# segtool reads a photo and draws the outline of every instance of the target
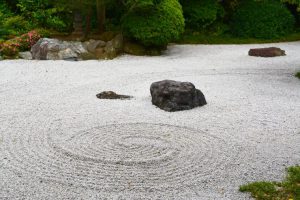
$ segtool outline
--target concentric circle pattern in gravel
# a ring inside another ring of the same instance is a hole
[[[136,123],[138,124],[117,124],[93,128],[80,133],[75,133],[61,137],[61,134],[53,135],[48,135],[48,137],[38,137],[37,133],[24,136],[20,139],[12,135],[5,139],[7,147],[8,153],[7,157],[13,158],[8,164],[10,168],[21,174],[33,174],[46,181],[52,181],[68,185],[76,185],[76,186],[108,191],[120,191],[128,189],[135,190],[162,190],[162,188],[172,188],[181,187],[184,185],[194,185],[201,180],[210,176],[217,170],[227,165],[237,153],[234,146],[220,138],[191,129],[180,127],[160,124],[156,124]]]
[[[139,200],[143,199],[178,200],[243,200],[250,199],[250,195],[238,191],[239,186],[246,183],[263,180],[278,181],[283,179],[288,166],[300,164],[300,81],[294,75],[300,68],[300,42],[254,45],[188,45],[170,46],[163,56],[155,57],[138,57],[125,55],[114,60],[74,62],[60,61],[35,61],[13,60],[0,62],[0,200],[83,199],[102,200]],[[151,83],[165,79],[191,82],[204,93],[208,104],[191,110],[171,113],[159,109],[151,104],[150,87]],[[288,56],[273,58],[257,58],[247,56],[249,48],[276,46],[285,50]],[[135,97],[129,100],[101,100],[95,97],[97,93],[110,90],[122,94],[126,94]]]

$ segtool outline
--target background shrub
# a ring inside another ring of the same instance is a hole
[[[71,16],[64,7],[62,7],[56,6],[53,0],[18,0],[18,4],[17,5],[18,9],[22,16],[26,17],[26,19],[30,19],[31,23],[35,25],[35,29],[37,27],[41,27],[49,29],[51,29],[59,31],[69,31],[72,25],[72,18]]]
[[[28,31],[32,28],[32,25],[21,16],[17,15],[15,16],[13,16],[6,18],[2,25],[3,25],[3,29],[7,30],[7,32],[11,35],[19,35],[24,33]]]
[[[12,16],[12,14],[8,8],[8,7],[5,3],[0,1],[0,39],[3,38],[5,38],[8,34],[9,36],[9,30],[7,30],[4,26],[3,28],[3,23],[6,19],[7,18],[11,16]]]
[[[274,38],[282,36],[292,32],[295,24],[295,20],[293,15],[290,12],[285,6],[285,5],[276,0],[264,1],[260,1],[248,0],[243,2],[233,15],[232,26],[233,33],[238,36],[259,38],[266,39]]]
[[[213,24],[219,18],[223,17],[225,12],[223,8],[219,3],[219,1],[215,0],[182,0],[181,3],[183,10],[185,21],[188,28],[195,30],[199,30],[204,29],[209,26]]]
[[[146,46],[166,46],[169,42],[178,38],[183,33],[184,29],[184,19],[181,6],[177,0],[162,0],[155,3],[150,9],[148,5],[146,9],[142,9],[134,10],[130,12],[124,17],[122,26],[125,34],[126,35],[133,38],[137,40]]]

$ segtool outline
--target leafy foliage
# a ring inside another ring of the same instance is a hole
[[[195,30],[200,30],[205,28],[211,25],[219,18],[223,17],[225,12],[223,8],[219,3],[217,0],[182,0],[181,2],[183,9],[185,20],[187,27],[188,27]]]
[[[131,8],[128,13],[123,20],[123,29],[126,35],[133,38],[137,40],[146,46],[165,46],[171,41],[178,38],[183,33],[184,29],[184,19],[181,6],[177,0],[163,0],[159,1],[153,1],[153,5],[150,9],[149,4],[145,7],[139,9],[135,9]]]
[[[32,28],[31,24],[27,21],[26,21],[24,17],[17,15],[15,16],[7,17],[3,23],[3,28],[7,30],[9,34],[13,35],[17,35],[22,34],[28,31]]]
[[[293,31],[295,20],[294,16],[290,12],[283,4],[277,1],[260,1],[248,0],[240,5],[233,17],[232,24],[232,29],[234,34],[238,36],[260,38],[275,38],[280,36],[285,35]]]
[[[276,200],[278,199],[283,200],[287,200],[292,199],[299,200],[300,198],[300,166],[294,166],[296,167],[292,167],[288,168],[288,174],[286,178],[282,183],[272,182],[256,182],[241,186],[240,189],[241,192],[250,192],[252,195],[252,197],[258,200]]]
[[[53,29],[60,31],[67,31],[70,27],[71,23],[69,22],[68,24],[68,20],[71,22],[70,17],[65,9],[61,7],[55,6],[54,1],[48,0],[18,0],[18,2],[17,6],[19,9],[22,15],[31,20],[31,23],[35,24],[35,26],[39,26],[44,28]]]
[[[300,0],[282,0],[280,1],[284,2],[298,6],[298,11],[300,11]]]
[[[6,19],[7,18],[11,16],[12,16],[12,14],[8,8],[8,7],[5,3],[0,1],[0,38],[2,38],[6,36],[7,35],[9,35],[9,30],[7,30],[7,28],[3,26],[3,23]]]
[[[56,32],[71,33],[73,29],[73,21],[79,31],[84,29],[87,37],[89,32],[93,36],[105,30],[119,32],[123,30],[125,35],[147,46],[165,46],[168,42],[176,40],[184,30],[185,23],[188,29],[184,32],[194,41],[200,41],[207,40],[200,35],[202,34],[217,37],[217,41],[223,38],[237,38],[242,37],[274,40],[280,38],[293,30],[294,18],[285,6],[279,2],[293,5],[288,7],[296,17],[296,7],[300,8],[300,0],[184,0],[71,0],[0,0],[0,39],[1,41],[13,38],[33,30],[42,29],[46,36],[51,34],[60,35]],[[300,11],[298,13],[299,20],[298,25],[300,21]],[[98,32],[94,34],[96,27]],[[76,21],[73,15],[76,14]],[[231,35],[231,30],[234,35]]]

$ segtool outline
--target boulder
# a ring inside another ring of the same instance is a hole
[[[79,55],[87,53],[87,51],[85,47],[84,47],[82,42],[74,41],[70,41],[66,42],[65,40],[64,45],[66,46],[72,50],[74,52]]]
[[[58,57],[63,60],[72,61],[76,61],[78,60],[78,56],[71,48],[67,48],[67,49],[62,50],[58,52]]]
[[[161,109],[171,112],[175,111],[188,110],[200,106],[206,105],[207,103],[205,98],[203,94],[200,90],[196,89],[192,83],[188,82],[181,82],[170,80],[162,80],[164,81],[155,82],[151,84],[150,90],[152,98],[152,103],[157,106]]]
[[[81,54],[80,58],[81,56],[81,60],[96,60],[99,58],[95,58],[97,57],[93,54],[89,52],[88,52]]]
[[[31,50],[32,56],[33,59],[40,60],[45,60],[49,59],[50,54],[52,53],[49,52],[57,52],[59,51],[59,47],[58,42],[60,41],[55,39],[41,38],[36,44],[32,46]]]
[[[284,50],[283,50],[279,48],[274,47],[270,47],[268,48],[262,48],[250,49],[248,53],[249,56],[262,57],[271,57],[284,56],[286,55]]]
[[[102,92],[96,95],[98,97],[96,98],[103,99],[129,99],[133,97],[126,95],[120,95],[112,91],[105,91],[103,92]]]
[[[106,43],[106,42],[99,40],[91,40],[87,43],[86,48],[87,50],[92,53],[95,53],[95,50],[98,48],[105,47]]]
[[[28,52],[19,52],[19,58],[26,60],[32,60],[32,56],[31,52],[27,51]]]
[[[112,41],[108,41],[110,42],[107,42],[105,48],[104,47],[106,58],[108,59],[112,59],[116,57],[117,57],[117,51],[114,47]]]
[[[116,49],[117,53],[121,53],[123,50],[124,42],[123,35],[121,34],[117,34],[119,35],[116,35],[112,41],[112,46]]]
[[[104,48],[96,48],[94,54],[97,59],[104,59],[106,55],[105,56]]]
[[[84,55],[89,52],[84,48],[82,43],[80,42],[73,42],[61,41],[57,39],[41,38],[31,49],[32,58],[36,60],[82,60],[81,54],[82,55]]]

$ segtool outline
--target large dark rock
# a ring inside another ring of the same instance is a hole
[[[265,57],[271,57],[284,56],[286,55],[284,50],[282,50],[279,48],[274,47],[271,47],[267,48],[262,48],[250,49],[248,53],[250,55],[248,56]]]
[[[206,105],[207,103],[205,98],[203,94],[200,90],[196,89],[192,83],[188,82],[180,82],[168,80],[161,81],[152,83],[150,90],[152,98],[152,103],[162,109],[170,112],[184,110],[188,110],[200,106]]]

